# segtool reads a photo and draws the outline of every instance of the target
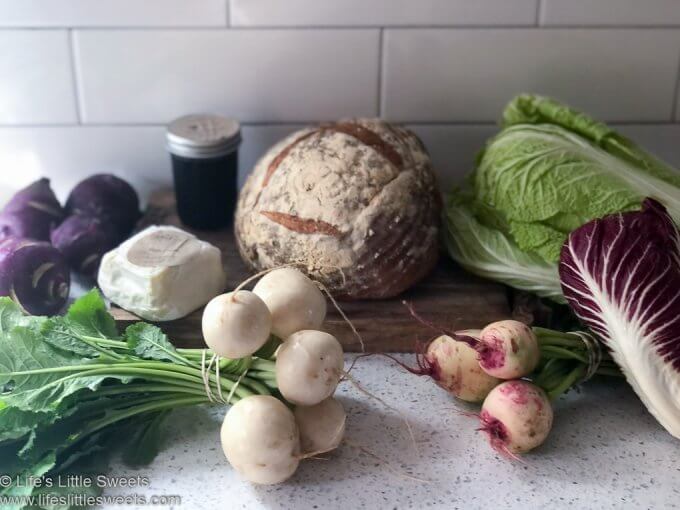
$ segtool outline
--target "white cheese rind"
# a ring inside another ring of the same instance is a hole
[[[206,303],[224,290],[226,279],[219,249],[177,228],[169,226],[150,226],[102,257],[98,278],[99,286],[106,297],[121,307],[145,319],[155,321],[167,321],[184,317]],[[191,237],[185,242],[193,244],[192,256],[176,265],[139,266],[130,261],[127,253],[139,240],[149,235],[169,234],[185,234]]]

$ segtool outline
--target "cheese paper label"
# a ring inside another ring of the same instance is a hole
[[[137,240],[130,248],[127,253],[127,258],[130,263],[142,267],[169,267],[182,265],[192,257],[198,254],[200,250],[200,244],[195,242],[195,237],[185,232],[180,231],[174,230],[157,230]]]

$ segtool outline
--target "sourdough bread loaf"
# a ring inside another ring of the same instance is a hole
[[[324,283],[336,297],[347,299],[385,298],[397,295],[426,275],[435,265],[438,255],[438,226],[441,203],[429,157],[421,141],[410,130],[376,119],[355,119],[304,129],[294,133],[274,146],[259,160],[240,193],[235,219],[235,232],[241,256],[254,269],[259,270],[295,263],[312,277]]]

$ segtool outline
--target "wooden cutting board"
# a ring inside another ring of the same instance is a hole
[[[430,276],[398,298],[378,301],[357,301],[341,303],[341,307],[354,324],[364,340],[367,352],[413,352],[418,342],[425,342],[437,334],[420,324],[411,317],[401,300],[408,300],[421,315],[438,324],[453,329],[480,328],[493,321],[507,318],[511,315],[507,289],[500,285],[480,279],[465,272],[443,255],[437,267]],[[182,225],[176,213],[173,190],[163,190],[152,195],[142,225],[165,224],[178,226],[219,247],[222,251],[227,274],[228,289],[233,289],[250,274],[238,253],[232,231],[228,230],[208,232],[192,230]],[[202,310],[198,310],[184,318],[159,324],[176,345],[183,347],[202,347],[201,326]],[[346,350],[355,352],[360,350],[360,344],[347,325],[329,304],[329,312],[323,328],[341,340]],[[140,320],[136,315],[114,306],[111,312],[121,326]]]

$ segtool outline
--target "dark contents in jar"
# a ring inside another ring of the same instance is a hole
[[[219,229],[231,224],[235,207],[237,194],[237,150],[226,155],[213,158],[187,158],[172,154],[172,161],[178,214],[183,223],[190,227],[198,229]]]

